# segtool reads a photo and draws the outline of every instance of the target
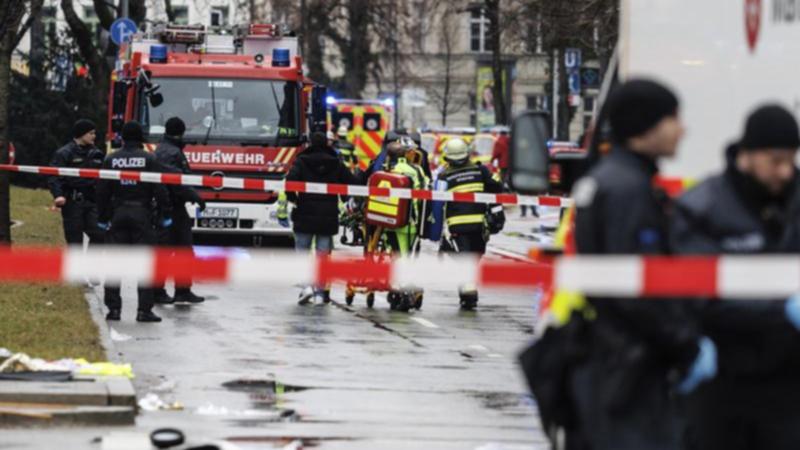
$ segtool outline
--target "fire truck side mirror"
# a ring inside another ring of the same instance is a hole
[[[514,120],[511,133],[510,164],[510,172],[509,181],[512,188],[516,191],[526,194],[539,194],[547,191],[549,187],[548,182],[549,170],[548,166],[549,154],[547,143],[549,139],[549,117],[547,113],[536,111],[529,111],[523,113]]]
[[[111,125],[111,130],[116,133],[120,132],[125,120],[125,114],[127,103],[127,95],[129,87],[128,83],[124,81],[116,81],[113,83]]]
[[[327,128],[327,104],[326,106],[327,88],[323,85],[316,85],[312,88],[311,111],[309,119],[310,123],[309,124],[310,132],[320,131],[325,132]]]
[[[159,93],[154,93],[147,96],[149,97],[149,101],[152,107],[157,107],[159,106],[164,102],[163,95]]]

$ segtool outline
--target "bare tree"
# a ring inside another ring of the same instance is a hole
[[[438,45],[438,52],[431,58],[427,58],[432,64],[435,59],[441,68],[440,77],[441,83],[437,81],[428,85],[426,92],[434,104],[441,118],[441,126],[446,126],[449,115],[459,112],[468,104],[469,100],[467,93],[460,89],[455,77],[463,69],[463,62],[459,59],[458,46],[460,29],[459,24],[459,15],[461,11],[457,6],[445,1],[433,27],[437,30],[435,34]],[[425,49],[420,49],[422,54],[425,54]]]
[[[524,13],[514,15],[520,22],[509,30],[523,31],[512,36],[518,40],[524,42],[529,49],[539,48],[543,51],[552,55],[551,62],[551,83],[557,82],[552,77],[558,72],[559,102],[551,108],[557,116],[559,125],[558,138],[568,138],[568,128],[576,109],[567,104],[568,94],[568,82],[563,59],[564,51],[568,48],[578,48],[591,58],[595,58],[600,63],[601,73],[605,72],[618,39],[619,9],[618,0],[576,0],[569,2],[558,0],[526,0],[523,4]]]
[[[492,60],[492,70],[494,82],[492,88],[495,116],[495,122],[498,124],[509,124],[509,111],[507,107],[505,94],[507,87],[504,78],[503,61],[502,57],[503,53],[501,38],[504,28],[501,22],[501,0],[484,0],[484,10],[489,22],[490,32],[489,37]]]
[[[23,36],[31,26],[42,7],[42,0],[6,0],[0,14],[0,165],[9,163],[8,116],[8,106],[11,69],[11,59],[12,53]],[[0,243],[11,243],[10,224],[10,183],[9,173],[5,171],[0,171]],[[23,21],[27,14],[27,20]]]

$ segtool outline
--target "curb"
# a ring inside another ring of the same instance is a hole
[[[105,318],[105,313],[103,309],[103,303],[98,291],[103,287],[93,287],[85,293],[85,298],[89,307],[90,314],[98,329],[100,341],[102,346],[106,352],[106,355],[109,362],[118,363],[123,363],[122,354],[118,351],[110,334],[110,328]]]

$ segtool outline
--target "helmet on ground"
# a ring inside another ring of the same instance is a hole
[[[461,161],[466,159],[469,155],[469,149],[467,144],[463,140],[455,138],[457,139],[449,139],[445,145],[444,152],[444,156],[446,160],[453,161]]]
[[[345,126],[340,126],[337,131],[337,134],[339,137],[346,138],[348,134],[348,128]]]

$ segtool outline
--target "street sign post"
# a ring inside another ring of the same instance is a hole
[[[120,18],[113,22],[110,28],[110,35],[112,42],[119,46],[120,45],[128,42],[132,39],[133,35],[137,33],[137,26],[133,20],[126,18]]]

